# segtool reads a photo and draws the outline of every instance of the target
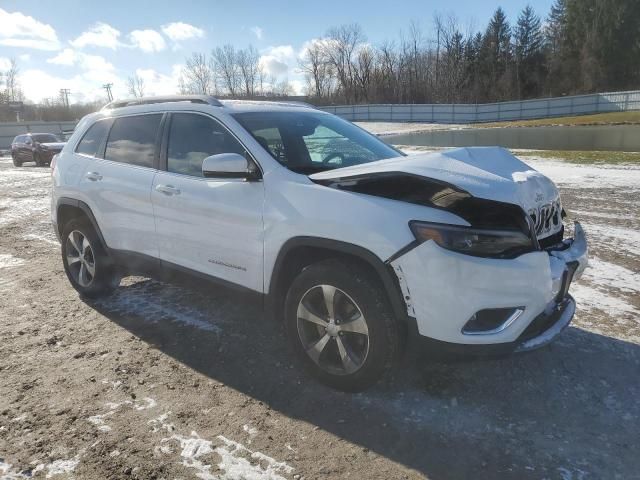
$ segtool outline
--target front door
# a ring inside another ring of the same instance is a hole
[[[158,247],[162,261],[209,275],[259,292],[263,292],[263,213],[264,191],[263,182],[249,182],[238,179],[220,179],[204,178],[202,174],[202,164],[205,157],[222,153],[247,153],[239,141],[218,121],[207,115],[187,112],[170,114],[166,150],[163,156],[166,161],[166,171],[159,171],[154,180],[151,194],[155,217]]]

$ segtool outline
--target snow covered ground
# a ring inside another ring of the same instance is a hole
[[[447,124],[425,123],[399,122],[354,122],[359,126],[377,135],[382,136],[403,134],[437,130],[448,130],[472,128],[468,125],[462,124]]]
[[[403,365],[393,383],[353,397],[323,388],[294,368],[278,327],[262,320],[261,306],[248,305],[226,290],[194,291],[140,278],[127,278],[114,297],[95,303],[83,303],[69,286],[60,264],[59,249],[48,220],[50,175],[47,169],[28,167],[14,169],[8,159],[0,159],[0,373],[0,478],[199,478],[203,479],[360,478],[632,478],[640,469],[640,460],[632,452],[640,421],[640,277],[640,167],[579,165],[532,157],[522,159],[549,176],[560,186],[566,210],[585,226],[591,249],[591,266],[571,290],[579,305],[574,325],[547,349],[528,355],[485,362]]]

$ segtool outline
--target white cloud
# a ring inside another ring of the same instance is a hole
[[[71,45],[77,48],[82,48],[86,46],[94,46],[108,48],[115,50],[121,45],[118,39],[120,35],[120,31],[109,25],[99,21],[88,30],[84,32],[74,40],[70,41]]]
[[[74,64],[77,59],[77,54],[73,49],[67,48],[60,52],[54,57],[47,59],[47,63],[59,65],[65,65],[70,66]]]
[[[24,62],[29,62],[31,59],[31,55],[27,53],[26,53],[18,56],[19,60],[23,61]]]
[[[255,26],[250,29],[254,34],[258,40],[261,40],[263,37],[263,30],[262,28],[258,26]]]
[[[289,72],[289,69],[295,67],[296,56],[294,48],[290,45],[280,45],[266,49],[259,61],[261,67],[265,70],[268,75],[272,75],[277,77],[285,75]]]
[[[0,45],[47,50],[57,50],[60,46],[55,30],[48,24],[43,23],[30,16],[25,15],[20,12],[15,12],[11,13],[5,10],[0,8]]]
[[[66,66],[76,66],[82,69],[100,73],[105,72],[111,72],[115,70],[115,67],[102,56],[86,54],[69,48],[66,48],[54,57],[47,59],[47,63]]]
[[[143,51],[148,53],[152,52],[156,52],[164,50],[166,46],[164,38],[157,31],[150,29],[146,29],[144,30],[135,30],[130,33],[129,36],[133,46],[139,48]]]
[[[5,57],[0,57],[0,72],[2,72],[9,69],[11,65],[10,59]]]
[[[204,37],[205,33],[203,29],[194,26],[183,22],[171,22],[173,23],[166,24],[161,27],[163,33],[172,41],[177,42],[194,38],[200,38]]]
[[[153,69],[137,69],[135,74],[143,80],[144,84],[144,95],[157,95],[176,94],[178,90],[178,79],[184,65],[177,64],[172,66],[172,72],[168,75],[161,73]]]

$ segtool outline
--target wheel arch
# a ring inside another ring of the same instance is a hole
[[[285,242],[278,253],[271,275],[266,301],[266,312],[274,318],[282,318],[284,301],[289,286],[297,274],[309,265],[330,258],[340,258],[355,261],[364,266],[372,273],[381,284],[385,291],[395,317],[404,325],[408,320],[406,304],[397,278],[390,267],[383,262],[377,255],[363,247],[346,242],[324,238],[303,236],[292,238]]]
[[[85,202],[75,199],[67,197],[62,197],[57,201],[56,215],[57,225],[56,227],[59,238],[61,239],[64,226],[67,222],[75,218],[84,217],[88,219],[92,225],[103,247],[108,251],[107,245],[94,215],[90,207]]]

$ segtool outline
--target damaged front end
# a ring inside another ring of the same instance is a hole
[[[558,190],[551,180],[522,162],[505,150],[497,148],[465,148],[440,153],[392,159],[310,175],[311,180],[329,187],[360,194],[371,195],[447,211],[464,220],[468,225],[447,225],[430,222],[426,210],[424,216],[408,223],[415,240],[386,261],[395,272],[405,299],[409,316],[416,319],[418,334],[472,351],[483,346],[498,345],[511,351],[526,351],[546,344],[568,325],[575,311],[575,303],[568,293],[570,283],[581,275],[587,264],[587,242],[581,226],[576,222],[573,238],[565,238],[564,215]]]

